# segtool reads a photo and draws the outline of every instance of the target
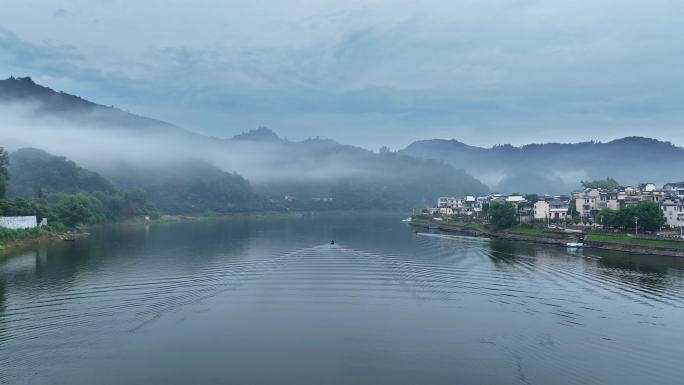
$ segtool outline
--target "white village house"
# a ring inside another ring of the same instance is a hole
[[[660,203],[666,220],[667,225],[674,228],[680,227],[684,227],[684,201],[677,199],[668,199]]]
[[[565,201],[557,198],[546,200],[540,200],[535,203],[533,211],[535,220],[552,221],[565,220],[568,213],[569,205],[569,201]]]
[[[684,182],[679,182],[675,183],[669,183],[664,185],[663,190],[664,191],[681,199],[684,199]]]

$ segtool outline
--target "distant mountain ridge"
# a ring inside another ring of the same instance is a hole
[[[281,138],[274,132],[266,128],[260,128],[231,138],[229,142],[257,151],[276,155],[263,165],[265,169],[275,169],[286,177],[270,178],[257,178],[254,184],[264,194],[275,200],[290,197],[296,198],[288,201],[286,206],[297,209],[347,208],[362,209],[408,207],[405,202],[414,202],[430,206],[439,195],[484,193],[488,191],[488,187],[464,171],[435,160],[421,159],[398,153],[389,152],[380,154],[359,147],[341,144],[331,139],[313,138],[301,141],[291,141]]]
[[[491,185],[496,190],[509,191],[518,191],[525,186],[529,186],[525,191],[535,190],[539,193],[550,192],[555,193],[578,187],[579,181],[603,178],[610,175],[624,184],[635,184],[640,182],[649,181],[661,184],[671,180],[680,180],[684,178],[684,149],[671,143],[643,137],[627,137],[606,142],[597,142],[530,144],[518,147],[509,145],[502,145],[486,148],[468,145],[456,140],[433,139],[414,142],[400,152],[421,158],[442,160],[456,167],[461,167],[475,176]],[[516,183],[523,179],[527,182],[523,184]]]
[[[398,153],[379,153],[327,139],[315,138],[299,141],[292,141],[282,138],[268,128],[259,128],[228,139],[213,138],[179,128],[168,123],[131,114],[112,107],[107,107],[36,84],[29,78],[10,78],[0,82],[0,105],[23,104],[31,108],[28,121],[22,121],[22,130],[4,130],[0,145],[10,143],[14,148],[33,147],[68,157],[111,180],[115,186],[128,189],[143,188],[162,211],[169,212],[218,212],[270,208],[295,209],[408,209],[421,205],[430,205],[442,194],[466,194],[487,192],[489,188],[467,173],[439,161],[422,159]]]
[[[284,141],[275,132],[265,127],[260,127],[260,128],[248,131],[234,136],[231,140],[242,141],[276,141],[274,142]]]
[[[131,138],[129,144],[137,144],[137,158],[159,163],[161,158],[178,165],[180,158],[202,160],[209,166],[230,173],[237,171],[272,199],[298,191],[308,191],[304,194],[318,199],[340,187],[338,181],[352,182],[365,186],[367,193],[356,191],[364,199],[382,201],[382,195],[372,196],[381,190],[390,201],[412,200],[429,203],[437,195],[484,192],[490,188],[502,192],[566,193],[579,186],[579,181],[614,177],[624,185],[648,181],[660,184],[674,180],[684,180],[684,149],[670,143],[642,137],[628,137],[604,143],[596,142],[530,144],[522,146],[499,145],[488,148],[472,146],[457,140],[436,139],[417,141],[397,153],[379,154],[363,148],[339,143],[329,139],[314,138],[301,141],[288,141],[264,126],[223,140],[195,133],[162,121],[132,114],[113,107],[108,107],[36,84],[30,77],[11,78],[0,81],[0,104],[27,102],[35,107],[35,114],[40,117],[57,118],[86,128],[67,145],[76,144],[88,135],[99,136],[100,131],[110,131],[112,141]],[[88,157],[64,147],[52,147],[45,150],[73,158],[117,183],[124,183],[121,174],[111,169],[115,162],[92,164]],[[29,136],[21,145],[41,148],[40,137]],[[111,151],[111,146],[94,150],[97,159],[104,157],[102,150]],[[146,164],[143,169],[150,171],[159,167]],[[116,153],[130,149],[114,146]],[[403,197],[391,196],[399,190]],[[214,171],[207,169],[207,173],[217,175]],[[150,178],[137,174],[141,180]],[[120,134],[116,129],[129,130]],[[101,127],[113,130],[95,130]]]
[[[159,127],[167,129],[181,130],[170,123],[159,120],[132,114],[114,107],[110,107],[94,103],[77,96],[62,92],[58,92],[50,88],[35,83],[31,77],[11,77],[0,81],[0,102],[8,103],[13,102],[34,103],[36,107],[36,114],[40,116],[57,117],[73,120],[83,124],[92,124],[128,128],[142,128]]]

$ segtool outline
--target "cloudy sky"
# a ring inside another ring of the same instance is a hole
[[[418,138],[453,138],[475,145],[556,141],[606,140],[629,135],[651,136],[684,146],[684,1],[576,0],[444,0],[315,0],[233,1],[223,0],[0,0],[0,76],[31,76],[39,83],[101,103],[169,121],[199,132],[224,137],[264,125],[291,139],[321,136],[374,149],[385,143],[396,149]]]

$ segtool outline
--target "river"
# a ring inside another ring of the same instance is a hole
[[[86,239],[37,247],[0,260],[0,384],[355,384],[679,384],[684,379],[684,260],[670,257],[643,256],[596,250],[573,251],[558,247],[438,234],[417,233],[394,214],[329,214],[308,216],[238,217],[188,223],[166,223],[135,227],[99,227]]]

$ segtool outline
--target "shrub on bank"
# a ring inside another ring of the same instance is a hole
[[[24,239],[35,236],[48,231],[48,230],[41,228],[19,229],[12,229],[0,227],[0,243],[4,243],[10,241],[14,241]]]

